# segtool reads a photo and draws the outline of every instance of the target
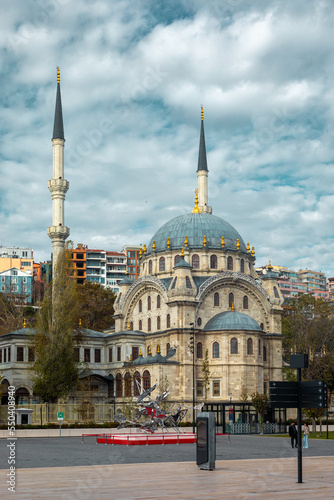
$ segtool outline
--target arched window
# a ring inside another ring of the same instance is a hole
[[[247,341],[247,355],[253,355],[253,340],[250,338],[248,338]]]
[[[217,291],[214,295],[214,306],[219,306],[219,294]]]
[[[143,374],[143,389],[144,391],[150,388],[151,384],[150,379],[150,372],[147,370],[145,370]]]
[[[233,258],[230,256],[228,256],[227,263],[227,270],[233,270]]]
[[[262,323],[261,322],[260,326],[263,331],[264,329],[264,324]]]
[[[151,310],[151,298],[149,295],[147,298],[147,309],[150,310]]]
[[[117,373],[116,378],[116,397],[122,397],[123,388],[122,387],[122,375],[119,373]]]
[[[139,330],[142,331],[142,320],[139,320]]]
[[[229,307],[232,308],[232,306],[234,303],[234,295],[231,291],[231,293],[229,293]]]
[[[196,354],[198,359],[204,358],[203,357],[203,346],[201,342],[198,342],[197,345],[197,350]]]
[[[140,392],[142,392],[141,389],[141,379],[140,374],[137,370],[134,374],[133,379],[134,377],[134,396],[139,396]]]
[[[248,296],[245,295],[243,298],[243,307],[244,309],[248,309]]]
[[[165,271],[165,259],[164,257],[160,257],[159,262],[159,271]]]
[[[199,317],[197,320],[197,325],[200,326],[201,326],[202,323],[202,319]]]
[[[195,253],[192,257],[192,265],[193,269],[199,269],[200,265],[199,256],[196,254]]]
[[[190,279],[187,275],[186,278],[186,288],[190,288],[191,289],[192,287]]]
[[[263,361],[266,362],[267,360],[267,351],[266,346],[263,345]]]
[[[157,330],[160,330],[161,328],[161,320],[159,315],[157,318]]]
[[[152,260],[149,260],[148,266],[148,270],[149,274],[152,274],[152,270],[153,266]]]
[[[240,272],[243,273],[244,273],[244,259],[241,259],[240,264]]]
[[[166,346],[166,356],[168,354],[170,347],[170,343],[167,343]]]
[[[217,269],[217,256],[215,255],[211,255],[210,260],[210,268],[213,269]]]
[[[125,397],[131,397],[131,376],[129,372],[126,372],[124,377],[125,385]]]
[[[139,302],[138,306],[139,304],[139,311],[141,314],[142,310],[142,301],[140,298]]]
[[[231,354],[238,354],[238,344],[237,337],[236,339],[235,337],[231,339],[230,344],[230,350]]]
[[[152,331],[151,330],[151,318],[148,318],[148,332]]]
[[[170,328],[170,314],[167,314],[166,322],[167,328]]]
[[[275,298],[279,298],[279,294],[277,289],[275,285],[273,288]]]
[[[218,342],[214,342],[212,348],[212,357],[215,358],[219,358],[219,344]]]
[[[133,331],[133,323],[131,320],[130,325],[130,330]]]
[[[261,352],[261,341],[259,338],[258,343],[258,354],[260,357],[262,353]]]
[[[160,308],[161,306],[161,298],[159,294],[157,297],[157,308]]]
[[[180,262],[181,257],[180,255],[176,255],[174,259],[174,266]]]

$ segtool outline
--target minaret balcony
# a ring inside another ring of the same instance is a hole
[[[48,236],[52,239],[59,239],[64,240],[69,236],[70,232],[69,228],[65,226],[51,226],[47,228],[47,232]]]
[[[60,178],[58,179],[52,179],[48,181],[48,187],[51,193],[56,192],[60,192],[64,194],[68,191],[69,187],[69,183],[67,180]]]

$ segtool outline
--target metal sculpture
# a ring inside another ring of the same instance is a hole
[[[185,417],[188,411],[189,407],[185,405],[180,405],[176,408],[176,403],[169,405],[166,404],[166,408],[161,408],[161,403],[167,399],[169,395],[169,390],[165,391],[157,396],[155,400],[152,399],[151,394],[156,388],[157,383],[140,394],[136,401],[139,407],[134,420],[128,420],[124,414],[118,414],[114,416],[114,421],[119,424],[118,428],[133,427],[137,427],[137,432],[143,431],[149,433],[153,433],[159,429],[163,432],[165,431],[169,433],[168,427],[169,427],[180,433],[179,426],[181,422]],[[201,410],[203,406],[203,403],[196,406],[194,409]],[[136,380],[139,391],[142,389]]]

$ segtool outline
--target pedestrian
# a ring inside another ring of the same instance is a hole
[[[294,422],[291,422],[290,426],[289,427],[289,435],[291,439],[291,444],[292,448],[296,447],[296,448],[298,447],[297,442],[298,432]]]
[[[306,449],[309,447],[308,444],[309,431],[309,427],[306,422],[305,424],[304,422],[303,433],[303,438],[304,444],[303,448],[307,448]]]

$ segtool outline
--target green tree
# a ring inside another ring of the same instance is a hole
[[[252,404],[255,409],[255,410],[260,416],[260,420],[261,434],[263,434],[263,425],[264,415],[268,408],[269,404],[269,397],[267,394],[256,392],[254,392],[251,396],[251,400]]]
[[[324,380],[328,385],[330,393],[334,391],[334,326],[333,305],[330,303],[321,299],[316,299],[309,295],[303,295],[289,300],[284,311],[282,323],[283,345],[284,358],[289,361],[291,354],[298,353],[307,353],[309,356],[309,367],[303,370],[303,380]]]
[[[22,328],[24,323],[24,319],[26,319],[26,326],[32,326],[34,322],[34,314],[31,314],[31,307],[18,304],[11,300],[11,294],[7,295],[3,293],[0,293],[0,335],[2,335]]]
[[[80,308],[76,281],[72,278],[73,274],[71,264],[64,252],[58,259],[54,278],[47,288],[37,319],[36,332],[33,338],[33,343],[35,351],[35,362],[33,366],[34,374],[34,393],[47,402],[55,402],[60,397],[66,397],[71,390],[76,386],[78,379],[78,365],[75,360],[75,347],[81,340],[80,332],[77,328]]]
[[[82,325],[85,328],[101,331],[110,328],[114,323],[113,315],[115,311],[113,307],[116,295],[109,289],[105,289],[99,284],[88,282],[84,283],[86,284],[80,285],[79,290],[80,312],[79,312]]]

